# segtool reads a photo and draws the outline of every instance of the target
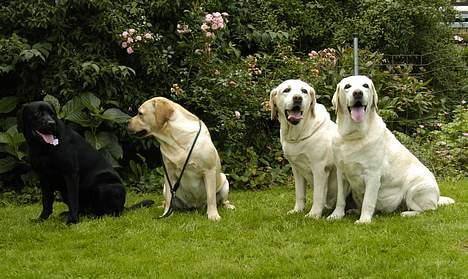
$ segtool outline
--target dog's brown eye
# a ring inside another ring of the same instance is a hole
[[[344,89],[348,89],[352,86],[350,84],[346,84],[344,87]]]
[[[302,93],[306,94],[309,92],[307,90],[303,88],[302,90],[301,88]]]
[[[286,88],[282,91],[285,93],[287,93],[291,91],[291,88],[287,87],[289,88]]]
[[[366,82],[365,84],[363,84],[364,89],[365,88],[369,88],[369,86]]]

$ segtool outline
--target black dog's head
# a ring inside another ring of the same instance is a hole
[[[18,131],[22,132],[28,142],[39,142],[55,146],[59,143],[58,140],[57,128],[58,120],[53,107],[49,103],[42,101],[38,101],[24,104],[17,114],[17,123]]]

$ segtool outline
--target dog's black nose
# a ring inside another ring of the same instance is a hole
[[[299,95],[295,95],[294,97],[293,95],[293,102],[296,103],[302,103],[303,98],[301,98],[303,97]]]
[[[55,128],[55,124],[56,124],[54,120],[48,120],[46,124],[48,128]]]
[[[360,90],[355,90],[353,93],[353,97],[358,98],[362,98],[363,96],[363,92]]]

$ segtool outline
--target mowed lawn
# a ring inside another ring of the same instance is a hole
[[[285,215],[294,203],[294,190],[292,186],[278,187],[261,191],[233,191],[230,198],[237,208],[234,212],[221,208],[222,221],[214,223],[207,220],[204,211],[177,213],[167,219],[156,219],[163,209],[157,206],[128,212],[118,219],[109,217],[98,219],[82,218],[78,225],[67,226],[59,213],[65,210],[64,204],[56,203],[54,213],[49,220],[41,223],[31,222],[40,212],[40,204],[17,206],[0,201],[0,278],[225,278],[463,278],[468,278],[468,178],[460,181],[440,183],[442,193],[456,199],[457,204],[411,218],[402,218],[396,214],[378,215],[370,225],[354,225],[357,216],[347,216],[344,220],[332,222],[304,218],[304,214]],[[127,203],[131,204],[145,198],[153,198],[159,205],[162,200],[160,195],[142,195],[130,194]]]

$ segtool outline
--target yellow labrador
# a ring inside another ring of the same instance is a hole
[[[336,193],[336,169],[334,165],[332,150],[332,138],[336,132],[336,124],[330,120],[330,116],[323,105],[316,103],[315,92],[310,85],[300,80],[287,80],[271,91],[270,98],[271,115],[272,119],[278,119],[280,123],[280,139],[285,157],[291,164],[295,182],[295,189],[296,199],[294,208],[288,213],[303,212],[305,205],[306,195],[305,182],[313,186],[313,205],[306,217],[320,218],[325,207],[331,208],[335,205]]]
[[[398,209],[403,209],[402,216],[413,216],[423,211],[436,209],[438,205],[442,205],[454,203],[453,199],[439,195],[439,189],[434,176],[413,154],[404,147],[386,127],[385,123],[377,113],[377,106],[378,98],[372,80],[365,76],[352,76],[343,79],[337,86],[333,99],[333,103],[337,114],[338,135],[334,140],[334,152],[338,175],[338,184],[337,203],[334,212],[327,218],[332,219],[341,219],[345,213],[345,196],[347,191],[351,190],[355,201],[361,209],[360,218],[355,223],[370,223],[375,210],[386,212],[392,212]]]
[[[220,220],[220,216],[217,209],[217,204],[221,203],[227,208],[233,209],[235,207],[228,202],[229,184],[225,174],[221,172],[220,158],[212,141],[207,127],[194,115],[178,104],[162,97],[155,97],[143,103],[138,110],[138,115],[131,119],[128,126],[129,131],[155,137],[159,144],[165,166],[171,182],[175,183],[181,173],[184,164],[197,132],[201,129],[193,150],[182,178],[172,206],[177,209],[184,209],[199,208],[206,205],[208,218],[214,221]],[[163,192],[165,199],[165,205],[164,214],[168,213],[171,199],[171,193],[166,175]]]

